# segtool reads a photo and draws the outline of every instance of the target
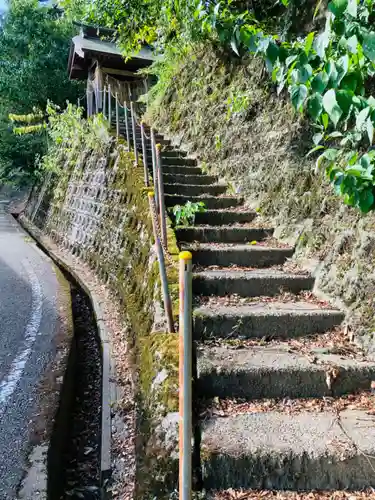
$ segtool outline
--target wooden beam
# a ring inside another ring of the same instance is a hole
[[[143,75],[139,75],[136,73],[126,70],[115,69],[113,68],[101,67],[102,71],[109,74],[117,74],[123,76],[131,76],[131,77],[140,79],[144,78]]]

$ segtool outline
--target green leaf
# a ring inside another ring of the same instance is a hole
[[[357,85],[357,77],[356,73],[347,73],[349,74],[345,75],[341,82],[340,87],[342,89],[350,91],[355,92]]]
[[[364,109],[357,115],[356,122],[356,128],[358,131],[362,131],[364,125],[369,115],[371,109],[372,108],[368,107]]]
[[[317,121],[319,117],[320,117],[323,110],[323,99],[321,95],[322,94],[316,93],[309,98],[307,108],[310,115],[314,121]]]
[[[313,72],[312,68],[310,64],[305,64],[297,70],[297,73],[298,83],[306,83],[311,77],[313,73]]]
[[[314,153],[319,150],[324,149],[324,146],[322,145],[317,145],[307,153],[306,157],[308,157],[312,155]]]
[[[320,167],[323,160],[327,160],[330,162],[334,162],[338,155],[338,150],[334,149],[327,149],[319,156],[316,162],[316,169],[317,171]]]
[[[304,85],[294,85],[290,87],[290,92],[292,103],[294,107],[296,110],[300,110],[305,101],[307,97],[308,91],[307,87]]]
[[[364,55],[373,62],[375,59],[375,32],[371,32],[369,33],[365,33],[363,36],[363,42],[362,46]]]
[[[329,117],[327,113],[323,113],[321,119],[322,117],[322,121],[325,131],[328,127],[329,121]]]
[[[320,142],[323,139],[324,135],[323,133],[316,133],[318,134],[314,134],[313,139],[314,144],[317,146]]]
[[[369,140],[370,145],[370,147],[373,143],[374,128],[373,123],[371,117],[369,117],[366,122],[366,129]]]
[[[338,84],[338,71],[336,67],[335,61],[333,59],[329,59],[326,65],[326,71],[329,78],[329,85],[334,88],[336,88]]]
[[[347,73],[348,72],[349,64],[349,58],[347,54],[343,56],[337,61],[336,67],[338,75],[337,74],[336,86],[339,86],[341,81]]]
[[[328,5],[329,10],[337,17],[342,15],[344,13],[348,6],[348,0],[332,0]]]
[[[321,59],[324,59],[326,50],[328,48],[330,40],[330,34],[329,30],[326,30],[326,31],[320,34],[315,38],[314,43],[314,48],[318,55]]]
[[[347,41],[347,46],[349,50],[352,54],[357,54],[357,52],[358,40],[356,35],[352,35]]]
[[[272,64],[274,64],[278,58],[279,54],[279,49],[277,45],[273,42],[271,42],[268,46],[266,53],[267,58],[271,61]]]
[[[293,62],[297,60],[298,56],[296,55],[292,55],[294,56],[290,56],[286,58],[285,63],[288,68]]]
[[[331,89],[326,92],[323,98],[323,106],[325,110],[328,114],[335,127],[340,119],[343,113],[340,107],[337,102],[336,97],[336,93],[334,89]]]
[[[305,41],[305,52],[307,56],[310,54],[312,48],[315,35],[315,32],[310,32],[306,38]]]
[[[354,18],[358,17],[357,16],[357,0],[348,0],[348,4],[346,10],[347,13]]]
[[[361,211],[365,213],[367,213],[373,208],[374,202],[374,196],[373,192],[371,188],[364,190],[359,193],[359,198],[358,205]]]
[[[345,90],[337,90],[336,93],[336,98],[338,103],[340,107],[346,116],[348,114],[351,107],[352,106],[353,92],[352,92]]]
[[[238,49],[237,44],[235,37],[234,36],[231,40],[230,44],[233,51],[239,56],[240,56]]]
[[[338,131],[336,131],[332,132],[332,133],[328,135],[327,139],[332,139],[339,138],[343,137],[343,134],[342,133]]]
[[[326,72],[324,71],[319,72],[314,78],[311,83],[311,86],[314,91],[319,93],[322,94],[326,88],[328,84],[329,78]]]

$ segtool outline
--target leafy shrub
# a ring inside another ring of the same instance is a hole
[[[199,202],[193,203],[189,200],[185,205],[181,206],[182,205],[176,205],[170,209],[175,217],[175,222],[176,226],[181,225],[185,226],[190,225],[194,225],[195,221],[196,214],[205,212],[206,210],[204,202]]]

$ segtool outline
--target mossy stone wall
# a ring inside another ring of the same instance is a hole
[[[131,332],[137,358],[136,362],[139,385],[139,474],[143,483],[146,476],[150,477],[149,464],[158,462],[159,478],[165,478],[169,473],[170,461],[157,462],[162,450],[153,448],[153,431],[168,414],[178,409],[178,335],[167,333],[161,298],[158,264],[154,250],[152,226],[147,191],[144,186],[143,166],[135,166],[133,152],[128,153],[123,141],[112,140],[103,151],[85,150],[80,153],[73,164],[63,163],[60,174],[46,175],[44,184],[34,189],[26,210],[26,216],[30,218],[35,215],[33,222],[58,244],[89,265],[112,290],[122,310],[126,324]],[[169,265],[167,271],[173,302],[173,312],[178,315],[178,276],[176,266]],[[178,261],[178,249],[173,230],[168,226],[168,246],[173,260]],[[171,488],[175,477],[172,473]]]

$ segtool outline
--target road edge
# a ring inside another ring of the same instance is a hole
[[[113,396],[116,387],[111,382],[111,374],[114,374],[114,360],[111,358],[108,331],[103,318],[99,299],[97,295],[84,280],[69,264],[66,260],[58,255],[44,240],[41,235],[41,231],[34,225],[21,213],[17,218],[22,228],[28,232],[47,256],[48,256],[76,282],[88,296],[92,306],[96,322],[102,357],[102,388],[101,392],[102,396],[101,435],[100,468],[100,482],[102,498],[105,498],[105,487],[111,475],[111,404],[114,400]]]

